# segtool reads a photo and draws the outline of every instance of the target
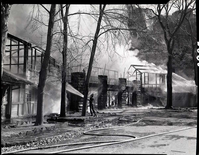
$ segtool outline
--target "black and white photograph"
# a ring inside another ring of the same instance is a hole
[[[198,155],[198,131],[197,127],[198,113],[198,90],[199,42],[197,38],[196,0],[169,0],[158,4],[153,3],[145,4],[137,1],[133,4],[65,4],[45,4],[9,4],[5,1],[1,1],[1,154],[140,154],[189,155]]]

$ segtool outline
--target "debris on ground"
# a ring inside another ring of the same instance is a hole
[[[142,119],[142,120],[135,124],[136,126],[157,125],[167,125],[171,126],[176,125],[181,125],[192,126],[197,124],[197,111],[193,110],[184,109],[166,110],[163,108],[146,108],[148,109],[131,108],[127,113],[127,109],[114,112],[110,110],[106,112],[105,110],[102,112],[98,112],[98,117],[86,116],[83,121],[78,121],[78,119],[74,119],[73,121],[61,122],[55,122],[58,118],[42,127],[37,127],[30,124],[21,125],[17,126],[13,124],[8,125],[2,127],[2,137],[1,142],[2,152],[8,152],[21,149],[36,147],[41,147],[59,143],[59,142],[72,139],[82,135],[86,131],[99,128],[105,128],[113,126],[122,126],[130,123],[130,124]],[[75,114],[71,114],[71,117],[75,117]],[[179,112],[173,112],[177,110]]]

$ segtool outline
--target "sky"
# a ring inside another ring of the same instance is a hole
[[[112,47],[112,44],[107,44],[106,38],[107,36],[103,35],[98,42],[98,46],[96,55],[98,55],[97,59],[98,63],[97,66],[102,68],[106,67],[108,69],[117,70],[119,77],[127,77],[127,71],[131,64],[149,64],[145,61],[140,61],[136,56],[139,51],[135,50],[133,51],[129,51],[130,45],[130,39],[128,43],[122,43],[114,42],[114,47]],[[47,26],[42,26],[35,31],[31,31],[36,27],[27,26],[30,20],[31,14],[33,9],[33,5],[29,4],[19,4],[12,6],[9,18],[8,27],[8,32],[30,42],[38,44],[44,48],[45,44],[45,37],[47,30]],[[69,22],[72,30],[75,32],[79,31],[80,34],[84,35],[88,35],[94,36],[95,31],[97,22],[89,16],[85,15],[81,17],[79,28],[77,25],[78,17],[80,16],[75,16],[69,17]],[[92,8],[88,5],[71,5],[69,13],[74,13],[80,11],[85,11],[89,12]],[[44,9],[40,8],[40,11],[45,14],[42,18],[42,22],[48,22],[48,17]],[[128,32],[126,31],[124,36],[128,36]],[[35,15],[39,12],[35,9]],[[89,56],[87,56],[87,63],[89,60]],[[109,43],[112,41],[109,37]],[[118,5],[113,6],[118,7]],[[107,6],[111,8],[112,6]],[[103,46],[102,44],[103,41]]]

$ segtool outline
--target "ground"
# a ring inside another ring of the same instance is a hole
[[[136,137],[137,138],[145,136],[173,130],[177,130],[189,127],[195,127],[197,124],[197,108],[186,108],[164,109],[164,107],[155,107],[148,105],[149,106],[134,108],[135,107],[124,106],[120,109],[113,108],[101,110],[98,111],[98,117],[93,117],[88,115],[85,117],[81,117],[81,113],[68,114],[67,117],[77,121],[57,122],[53,122],[45,124],[42,126],[37,127],[32,124],[28,124],[15,127],[2,128],[2,138],[5,142],[5,147],[2,147],[2,153],[10,152],[16,150],[27,148],[40,147],[48,146],[57,144],[58,145],[75,143],[90,142],[96,143],[97,146],[100,141],[102,145],[104,141],[114,142]],[[178,135],[172,135],[172,133],[160,139],[159,135],[156,139],[151,139],[140,144],[139,142],[127,143],[125,145],[119,144],[111,145],[110,147],[106,146],[97,148],[80,150],[78,153],[83,153],[96,151],[106,153],[127,153],[131,152],[132,146],[137,146],[135,152],[142,152],[143,148],[153,151],[156,147],[156,151],[162,151],[161,147],[170,148],[173,152],[173,153],[186,151],[182,149],[175,149],[170,146],[170,140],[177,138],[180,142],[186,146],[186,144],[183,140],[187,135],[193,150],[197,146],[195,145],[196,137],[195,130],[191,128],[191,132],[185,131],[180,131]],[[49,149],[43,151],[51,152],[57,149]],[[70,145],[70,147],[65,147],[64,149],[74,148]],[[27,154],[38,150],[30,150]],[[99,128],[101,129],[98,131],[93,130]],[[182,132],[186,134],[184,136]],[[161,143],[162,139],[164,143]],[[81,145],[81,147],[85,145]]]

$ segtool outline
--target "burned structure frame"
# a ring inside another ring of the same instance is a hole
[[[142,65],[130,65],[130,66],[127,73],[128,73],[128,76],[131,77],[135,76],[135,80],[133,80],[133,82],[135,89],[133,92],[132,96],[132,102],[137,102],[135,103],[131,103],[134,104],[138,105],[143,104],[147,104],[149,101],[154,100],[160,100],[161,96],[163,96],[161,89],[161,86],[165,85],[166,74],[167,73],[159,70],[156,66]],[[132,72],[133,69],[133,74]]]
[[[1,83],[2,98],[1,99],[1,116],[2,120],[11,120],[11,118],[18,118],[26,116],[32,116],[36,114],[36,107],[37,91],[38,77],[41,65],[44,55],[44,50],[26,41],[8,33],[7,36],[7,40],[5,54],[4,58],[3,75]],[[50,57],[49,65],[48,70],[48,76],[54,77],[59,73],[61,68],[54,58]]]

